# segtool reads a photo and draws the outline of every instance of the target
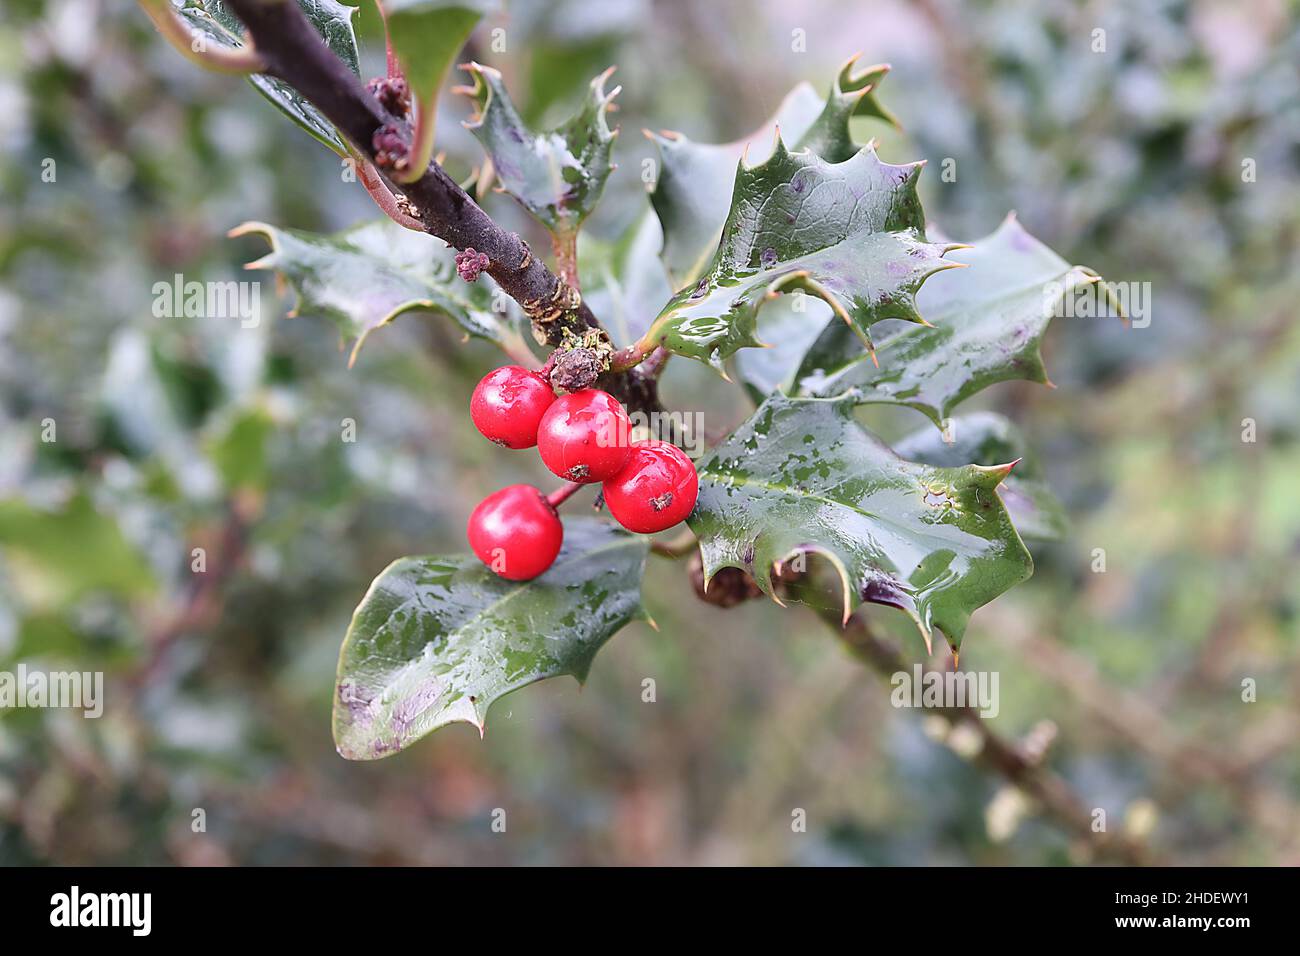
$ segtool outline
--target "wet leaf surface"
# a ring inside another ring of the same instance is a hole
[[[407,312],[419,310],[437,311],[452,318],[466,334],[493,341],[512,353],[527,353],[520,333],[519,314],[507,296],[497,296],[495,283],[484,274],[474,284],[465,283],[456,273],[453,250],[433,237],[408,230],[386,219],[327,235],[277,228],[260,222],[245,223],[232,232],[232,237],[259,233],[271,243],[271,252],[247,267],[276,270],[288,280],[299,297],[292,315],[320,316],[334,323],[346,341],[355,341],[352,360],[370,332]],[[510,306],[509,312],[494,311],[496,303]]]
[[[737,166],[743,155],[754,165],[770,157],[778,128],[784,141],[795,144],[795,151],[807,148],[832,164],[846,160],[859,151],[849,132],[849,119],[854,116],[872,116],[895,124],[894,118],[876,100],[875,91],[889,68],[879,64],[854,73],[855,59],[844,64],[826,97],[821,97],[811,85],[803,82],[789,92],[772,118],[746,137],[724,144],[698,143],[679,133],[647,133],[659,148],[661,166],[651,199],[664,231],[662,257],[675,291],[698,281],[718,245],[728,215]]]
[[[249,78],[251,83],[271,102],[311,135],[340,155],[346,155],[347,148],[341,135],[325,116],[293,87],[277,78],[257,73]],[[321,34],[324,42],[355,73],[359,74],[359,55],[353,20],[357,8],[334,0],[296,0],[309,20]],[[213,42],[226,47],[242,47],[244,31],[242,23],[220,0],[188,0],[178,11],[195,32]]]
[[[649,541],[596,518],[576,518],[565,521],[565,543],[554,565],[537,580],[521,583],[500,579],[472,555],[403,558],[390,565],[373,583],[357,609],[340,652],[334,710],[334,739],[341,755],[351,759],[375,759],[396,753],[433,730],[459,720],[483,728],[490,706],[504,695],[541,679],[567,674],[584,682],[597,650],[626,623],[647,617],[641,602],[641,583]]]
[[[759,166],[739,168],[722,241],[707,271],[695,286],[680,291],[663,310],[648,334],[658,344],[718,367],[739,348],[762,345],[755,335],[758,310],[776,294],[797,292],[821,299],[866,343],[870,325],[889,318],[921,322],[914,297],[925,279],[955,264],[942,258],[952,245],[927,241],[916,184],[921,164],[895,165],[885,163],[868,147],[841,163],[828,163],[810,152],[791,153],[779,141],[772,156]]]
[[[1014,470],[999,487],[998,491],[1019,533],[1025,539],[1057,540],[1069,530],[1065,510],[1044,479],[1036,460],[1027,453],[1027,446],[1018,429],[1006,417],[990,412],[980,412],[953,418],[948,422],[952,443],[945,442],[943,433],[927,426],[905,437],[893,446],[896,453],[907,460],[944,467],[957,467],[968,464],[991,466],[1019,460]]]
[[[1032,561],[995,489],[1007,474],[1006,467],[935,467],[903,460],[853,419],[853,396],[831,400],[792,398],[777,394],[769,398],[748,420],[698,463],[700,486],[698,505],[689,523],[699,537],[706,576],[725,566],[748,570],[767,593],[772,593],[771,569],[801,553],[821,555],[833,563],[843,583],[845,616],[863,600],[894,606],[911,615],[927,643],[936,627],[954,647],[960,645],[971,612],[1031,575]]]
[[[774,117],[750,135],[734,142],[721,144],[698,143],[681,134],[671,132],[647,133],[659,148],[660,168],[651,201],[665,233],[661,256],[675,291],[699,279],[717,246],[727,219],[737,166],[747,149],[753,163],[768,158],[778,128],[792,141],[803,135],[817,118],[824,103],[810,84],[802,83],[787,95]]]
[[[935,327],[905,327],[878,344],[876,365],[864,351],[854,348],[840,328],[830,324],[804,358],[796,376],[801,394],[827,397],[858,388],[863,403],[902,405],[917,409],[939,426],[956,405],[993,383],[1018,379],[1044,383],[1048,381],[1040,350],[1043,336],[1064,295],[1073,288],[1096,281],[1090,270],[1071,265],[1033,237],[1011,216],[995,232],[967,249],[955,250],[950,258],[970,266],[938,275],[921,290],[917,300],[922,315]]]

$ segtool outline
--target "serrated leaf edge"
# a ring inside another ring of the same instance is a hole
[[[1062,284],[1061,296],[1050,306],[1045,305],[1040,318],[1046,320],[1043,329],[1031,342],[1032,349],[1024,352],[1024,356],[1031,363],[1025,374],[1003,381],[1026,381],[1052,388],[1057,387],[1050,379],[1042,353],[1042,344],[1051,321],[1056,315],[1059,304],[1069,292],[1078,287],[1102,281],[1102,277],[1087,266],[1065,264],[1069,267],[1056,281]],[[940,407],[937,417],[927,409],[906,401],[899,402],[873,399],[870,391],[856,387],[852,389],[861,396],[860,405],[885,404],[911,408],[921,414],[939,429],[944,427],[943,423],[965,398]],[[1007,230],[1013,229],[1047,249],[1052,251],[1023,227],[1014,211],[1010,211],[995,230],[979,241],[990,241]],[[1043,282],[1035,282],[1004,293],[998,299],[1007,298],[1044,286]],[[970,243],[948,243],[944,253],[975,246]],[[855,359],[842,365],[834,374],[838,375],[863,359]],[[917,324],[929,328],[942,328],[923,319]],[[874,350],[869,353],[874,366],[880,367],[876,354]],[[952,262],[953,267],[969,267],[970,263]],[[898,334],[903,335],[915,334],[915,330],[908,329]],[[793,385],[796,392],[803,387],[799,381]]]
[[[915,194],[917,181],[928,160],[923,159],[903,164],[889,164],[879,157],[874,140],[864,145],[857,153],[840,163],[827,162],[807,148],[790,151],[783,140],[778,125],[772,154],[762,163],[747,165],[747,149],[738,162],[732,193],[733,198],[742,185],[742,175],[755,182],[768,172],[768,165],[786,163],[797,157],[811,159],[811,164],[799,166],[791,176],[806,168],[832,168],[852,162],[865,153],[878,169],[903,172],[899,185]],[[902,315],[890,316],[924,327],[933,327],[916,308],[915,296],[925,281],[935,274],[949,269],[966,268],[969,264],[943,259],[950,252],[970,247],[968,243],[927,241],[923,236],[916,241],[917,247],[938,249],[931,268],[919,273],[895,300]],[[868,330],[858,328],[843,303],[804,269],[796,269],[774,278],[764,289],[763,300],[785,293],[786,288],[799,288],[828,304],[836,315],[845,320],[863,342],[874,362],[875,354]],[[724,355],[716,347],[703,361],[730,382],[724,366],[726,358],[743,347],[771,347],[759,340],[751,329],[731,351]],[[648,352],[661,343],[660,326],[674,315],[668,309],[684,290],[679,290],[656,318],[640,341],[639,347]],[[730,213],[721,233],[724,239],[732,219]],[[881,230],[880,234],[898,235],[906,230]],[[720,245],[711,252],[711,259],[717,256]]]
[[[506,87],[501,73],[494,68],[474,61],[458,64],[457,68],[469,74],[473,81],[473,86],[457,85],[451,92],[469,97],[478,112],[462,123],[463,128],[473,133],[483,127],[489,109],[498,101],[512,120],[512,124],[535,139],[551,135],[563,135],[569,123],[576,121],[590,107],[594,109],[596,142],[602,146],[609,146],[618,136],[620,128],[610,128],[607,115],[616,108],[613,101],[623,89],[620,85],[606,92],[605,84],[617,69],[612,65],[590,81],[585,101],[571,117],[558,127],[537,133],[524,123]],[[515,196],[520,205],[537,218],[537,213],[526,205],[521,197]],[[508,192],[504,185],[496,185],[494,192]],[[610,168],[611,173],[617,166],[611,163]],[[488,162],[493,161],[489,152]]]
[[[572,676],[580,686],[585,686],[597,652],[619,632],[613,632],[583,660],[577,662],[574,670],[563,670],[555,674],[538,676],[520,685],[493,696],[474,699],[463,697],[448,706],[444,712],[448,719],[393,749],[365,750],[361,752],[345,751],[339,738],[342,683],[346,678],[343,672],[344,650],[352,639],[358,615],[372,597],[381,580],[404,562],[416,562],[428,559],[473,558],[470,554],[458,553],[451,555],[415,555],[398,558],[388,564],[371,582],[352,615],[340,649],[334,688],[331,721],[332,732],[337,752],[346,759],[365,761],[380,759],[404,750],[411,744],[437,730],[454,723],[469,723],[479,731],[480,739],[485,737],[487,716],[493,704],[512,693],[551,677]],[[584,559],[609,549],[638,544],[642,546],[642,580],[644,576],[644,564],[649,551],[649,541],[643,537],[629,534],[601,547],[574,556]],[[619,630],[631,623],[641,621],[659,630],[644,603],[644,583],[638,589],[637,604],[628,620]],[[487,608],[474,614],[475,620],[525,591],[534,582],[526,581],[518,584],[492,602]]]
[[[246,270],[258,270],[273,271],[282,276],[294,291],[295,303],[285,317],[297,318],[304,296],[297,283],[286,275],[278,265],[277,258],[282,252],[276,237],[281,230],[262,221],[248,221],[227,231],[227,238],[237,238],[254,234],[263,235],[271,248],[265,255],[242,266]],[[353,367],[362,347],[372,332],[390,324],[400,316],[411,312],[423,310],[437,314],[446,312],[444,304],[426,297],[411,299],[387,313],[375,324],[365,329],[358,335],[349,352],[347,368]],[[340,344],[345,345],[348,337],[340,332]],[[470,336],[465,333],[464,341]]]
[[[825,546],[812,542],[795,546],[760,574],[751,561],[747,564],[729,560],[718,561],[706,551],[704,541],[700,538],[699,545],[705,590],[718,571],[730,567],[744,571],[750,575],[763,593],[784,609],[785,604],[775,592],[771,574],[779,572],[781,565],[801,553],[819,555],[827,559],[835,569],[841,583],[843,607],[841,623],[846,625],[855,608],[869,602],[861,598],[851,586],[846,566],[841,558]],[[1007,508],[996,491],[1022,459],[993,466],[968,465],[948,468],[924,466],[948,471],[967,471],[981,479],[976,482],[977,487],[994,494],[1003,510]],[[859,403],[857,399],[858,389],[850,388],[838,396],[782,396],[791,402],[828,404],[847,421],[860,427],[852,413]],[[914,608],[885,605],[901,611],[914,623],[929,655],[933,652],[933,630]],[[1027,578],[1033,574],[1033,558],[1008,514],[1008,522],[1028,562]],[[959,647],[944,631],[945,640],[955,653]],[[902,458],[881,441],[882,446],[901,461],[918,464]],[[700,477],[713,473],[700,469]],[[834,504],[847,507],[842,501]]]

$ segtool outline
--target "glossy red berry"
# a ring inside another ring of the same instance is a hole
[[[473,393],[470,406],[472,420],[480,432],[489,439],[508,448],[517,449],[529,448],[537,444],[537,434],[539,423],[555,397],[551,387],[541,375],[514,364],[495,369],[480,380]]]
[[[543,416],[538,431],[537,442],[540,455],[545,465],[557,476],[574,482],[589,483],[603,481],[616,475],[627,461],[629,450],[628,433],[630,426],[627,414],[620,403],[606,392],[594,389],[585,389],[556,399]]]
[[[516,484],[504,488],[488,496],[473,511],[468,521],[467,532],[470,545],[476,556],[501,577],[515,581],[531,580],[546,571],[554,561],[562,545],[563,527],[555,509],[538,489],[530,485]]]
[[[664,530],[684,520],[694,507],[698,494],[698,479],[695,466],[682,450],[669,443],[656,441],[634,443],[623,471],[603,484],[604,500],[614,518],[628,530],[640,533],[652,533]]]

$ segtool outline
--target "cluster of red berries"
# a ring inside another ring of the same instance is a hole
[[[542,374],[511,365],[490,371],[476,386],[471,402],[471,417],[478,430],[489,439],[512,450],[536,446],[544,465],[557,476],[579,484],[602,482],[604,500],[614,518],[629,531],[654,534],[685,520],[695,505],[699,485],[693,462],[675,445],[654,440],[630,442],[630,421],[621,404],[607,392],[590,388],[557,397]],[[512,580],[528,580],[542,574],[553,562],[561,547],[563,531],[555,506],[566,495],[563,489],[549,497],[531,485],[514,484],[489,495],[471,512],[467,533],[473,552],[499,576]]]

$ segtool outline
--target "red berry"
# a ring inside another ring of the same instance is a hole
[[[516,484],[504,488],[486,497],[474,510],[469,518],[467,530],[469,542],[474,553],[498,575],[509,580],[523,581],[537,577],[550,567],[560,549],[563,537],[563,527],[555,509],[538,489],[530,485]]]
[[[603,484],[604,499],[612,515],[628,530],[640,533],[653,533],[672,527],[687,517],[695,505],[698,493],[698,477],[693,463],[680,448],[665,442],[650,441],[634,443],[623,471]]]
[[[474,390],[470,406],[472,420],[480,432],[492,441],[511,449],[523,449],[536,445],[539,422],[554,400],[554,395],[550,386],[541,375],[518,366],[508,365],[496,369],[484,376]]]
[[[545,465],[555,474],[564,479],[581,483],[591,483],[605,480],[617,474],[627,461],[629,451],[628,434],[630,426],[628,417],[621,404],[606,392],[594,389],[585,389],[557,398],[543,416],[538,430],[537,441],[539,453]]]

